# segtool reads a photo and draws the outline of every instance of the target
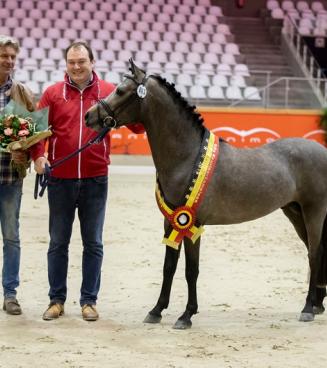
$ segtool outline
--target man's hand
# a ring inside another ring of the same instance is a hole
[[[18,150],[15,150],[11,151],[11,157],[14,163],[19,165],[23,165],[27,166],[29,157],[28,158],[28,154],[26,151]]]
[[[50,167],[50,164],[46,158],[42,156],[42,157],[37,158],[34,162],[34,170],[40,175],[42,175],[44,173],[45,169],[45,165],[48,164]]]

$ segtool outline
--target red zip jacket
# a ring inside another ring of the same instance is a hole
[[[107,97],[115,88],[113,84],[100,80],[93,71],[93,82],[82,91],[70,83],[67,74],[65,77],[65,81],[59,82],[47,88],[41,98],[39,105],[39,109],[49,106],[49,124],[53,133],[49,139],[48,160],[53,164],[81,147],[97,134],[94,130],[86,127],[84,117],[87,110],[100,99]],[[60,178],[84,178],[108,175],[109,156],[110,150],[110,136],[108,134],[103,141],[98,144],[93,144],[74,157],[69,159],[52,170],[52,176]],[[33,160],[44,155],[44,144],[38,144],[31,151]]]

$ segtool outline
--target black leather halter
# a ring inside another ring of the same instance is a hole
[[[146,94],[146,90],[145,86],[148,78],[152,76],[146,77],[145,75],[143,79],[140,83],[131,75],[125,75],[125,77],[131,80],[135,83],[136,87],[128,98],[114,110],[110,106],[107,102],[103,99],[98,100],[97,111],[98,117],[98,121],[101,122],[103,127],[107,127],[110,129],[117,127],[118,123],[117,113],[122,110],[127,106],[128,106],[130,102],[136,98],[143,99]],[[100,106],[105,110],[108,115],[104,118],[101,118],[100,110]],[[144,88],[145,94],[143,98],[139,91],[140,88]]]

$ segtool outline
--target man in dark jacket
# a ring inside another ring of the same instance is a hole
[[[0,220],[2,232],[3,244],[3,257],[2,280],[4,299],[3,308],[8,314],[17,315],[22,313],[21,308],[16,298],[16,289],[19,285],[20,248],[19,229],[19,217],[21,201],[23,181],[18,172],[11,164],[12,159],[18,163],[23,163],[27,162],[27,154],[21,150],[11,154],[0,149]],[[4,35],[0,35],[0,115],[3,109],[11,99],[17,102],[28,110],[33,111],[35,107],[33,94],[26,86],[12,79],[12,75],[19,50],[19,45],[16,39]]]

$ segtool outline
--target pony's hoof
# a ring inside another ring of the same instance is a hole
[[[325,310],[324,306],[314,306],[313,308],[313,312],[315,315],[322,314],[323,314]]]
[[[162,316],[159,316],[148,313],[148,314],[144,320],[143,323],[149,323],[153,324],[160,323],[162,318]]]
[[[188,321],[182,320],[178,319],[180,320],[177,320],[173,327],[173,329],[184,330],[191,328],[192,324],[192,323],[189,319]]]
[[[310,322],[314,320],[314,314],[312,313],[302,312],[299,318],[299,321],[304,322]]]

